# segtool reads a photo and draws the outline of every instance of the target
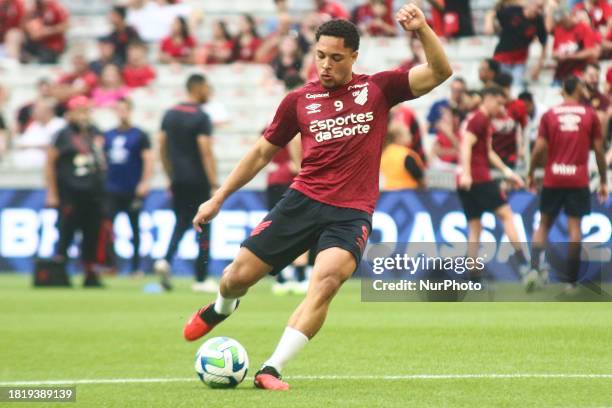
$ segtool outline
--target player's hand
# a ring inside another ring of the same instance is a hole
[[[221,208],[222,202],[218,200],[213,197],[199,206],[197,213],[193,219],[192,223],[194,228],[198,232],[202,232],[202,224],[205,224],[211,222],[213,218],[217,215]]]
[[[473,181],[471,175],[464,173],[462,173],[459,179],[459,187],[464,190],[470,190]]]
[[[522,188],[526,185],[525,184],[523,180],[519,175],[512,171],[507,175],[508,180],[512,183],[512,185],[516,188]]]
[[[57,194],[55,193],[48,192],[47,194],[45,203],[47,208],[55,208],[59,207],[59,198]]]
[[[608,187],[606,183],[602,183],[599,188],[598,191],[598,196],[600,204],[604,204],[607,202],[609,195]]]
[[[419,29],[427,25],[425,17],[423,13],[415,4],[409,3],[400,8],[400,9],[396,14],[396,19],[400,24],[405,31],[414,31]]]
[[[528,191],[529,191],[535,194],[537,191],[535,180],[535,178],[532,174],[528,174],[526,183]]]
[[[136,187],[135,195],[142,198],[146,197],[146,196],[149,192],[150,188],[148,184],[149,183],[141,182]]]

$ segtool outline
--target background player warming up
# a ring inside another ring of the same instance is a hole
[[[280,104],[272,124],[236,167],[213,197],[201,205],[192,223],[198,229],[217,215],[227,197],[246,184],[270,161],[274,154],[300,132],[303,151],[302,167],[286,195],[244,242],[236,258],[224,271],[216,301],[195,312],[184,328],[185,339],[192,341],[202,337],[236,309],[239,298],[245,295],[248,289],[267,274],[279,271],[307,249],[316,244],[317,252],[309,287],[305,298],[293,313],[275,351],[255,376],[255,386],[266,389],[287,390],[290,386],[280,379],[280,372],[321,328],[333,297],[358,266],[371,228],[371,218],[378,195],[379,171],[382,146],[387,129],[389,109],[396,104],[425,94],[448,78],[452,72],[440,41],[425,21],[422,11],[411,3],[399,9],[396,18],[406,31],[414,31],[423,43],[427,63],[405,70],[385,71],[370,76],[354,74],[352,68],[358,56],[359,36],[356,26],[345,20],[332,20],[321,25],[316,33],[315,60],[319,81],[311,82],[287,95]]]
[[[468,257],[476,258],[478,253],[482,226],[481,217],[484,212],[493,212],[502,222],[504,230],[515,251],[509,260],[515,271],[520,271],[522,275],[527,275],[528,269],[527,260],[522,250],[514,223],[512,210],[498,184],[491,177],[489,163],[500,170],[505,178],[509,179],[514,185],[520,188],[524,185],[522,179],[505,164],[492,148],[492,138],[493,128],[491,124],[491,119],[499,115],[506,103],[506,97],[502,89],[497,87],[487,87],[482,92],[482,102],[478,108],[468,116],[462,125],[460,153],[461,173],[458,179],[458,193],[468,224]],[[481,277],[478,272],[472,271],[472,278],[477,280]]]
[[[589,214],[591,206],[590,197],[588,167],[589,150],[593,148],[600,177],[599,200],[604,204],[608,198],[607,177],[601,124],[595,111],[590,107],[580,103],[584,90],[584,85],[573,75],[564,80],[563,85],[564,103],[549,110],[542,116],[528,174],[528,184],[530,188],[535,189],[534,176],[535,168],[541,166],[543,157],[547,154],[543,184],[540,202],[540,223],[532,239],[531,275],[545,281],[540,270],[540,259],[550,230],[562,207],[567,215],[567,227],[569,238],[567,273],[560,277],[569,285],[568,290],[572,290],[578,278],[582,237],[581,230],[582,217]]]

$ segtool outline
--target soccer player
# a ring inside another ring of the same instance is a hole
[[[272,124],[232,172],[223,185],[210,200],[202,204],[193,220],[194,226],[198,229],[217,215],[227,197],[251,180],[296,133],[300,132],[303,152],[302,167],[286,195],[245,240],[236,258],[224,271],[216,301],[195,312],[184,328],[185,339],[192,341],[204,336],[236,309],[239,299],[258,281],[269,273],[280,270],[315,243],[318,251],[306,296],[291,317],[276,349],[255,376],[255,386],[266,389],[285,390],[290,386],[281,380],[280,371],[316,334],[324,323],[331,301],[341,286],[355,271],[360,261],[371,227],[371,219],[377,197],[381,151],[387,128],[389,109],[395,104],[426,94],[449,77],[452,71],[440,41],[426,22],[422,11],[413,4],[407,4],[398,11],[396,18],[405,31],[414,31],[422,41],[428,62],[407,71],[384,71],[370,76],[352,73],[352,68],[358,56],[359,36],[356,26],[345,20],[330,20],[317,29],[314,56],[319,80],[311,82],[287,95],[279,106]]]
[[[539,262],[550,230],[562,207],[567,215],[567,227],[569,238],[568,273],[565,277],[570,289],[575,286],[580,263],[581,239],[581,219],[590,212],[590,199],[588,161],[590,148],[594,150],[601,183],[598,191],[599,199],[603,204],[608,198],[607,176],[601,125],[595,111],[590,107],[580,103],[584,93],[584,85],[575,75],[564,79],[563,85],[564,103],[549,110],[542,117],[528,173],[528,187],[535,188],[534,172],[537,167],[542,165],[542,158],[547,155],[540,204],[540,223],[532,239],[532,248],[531,267],[542,279]]]
[[[481,217],[484,212],[488,211],[493,212],[502,222],[504,230],[515,250],[510,259],[512,266],[517,269],[521,266],[527,266],[527,260],[521,248],[517,231],[514,224],[512,210],[496,181],[492,180],[490,172],[490,164],[499,169],[505,178],[519,188],[523,186],[523,180],[504,163],[492,148],[492,139],[493,127],[491,121],[501,113],[504,107],[506,100],[503,90],[497,87],[487,87],[482,92],[482,101],[479,107],[467,117],[462,126],[461,133],[460,158],[461,170],[458,180],[458,194],[468,222],[468,257],[476,258],[478,252],[482,228]],[[482,277],[472,270],[474,280]]]
[[[219,187],[217,183],[216,163],[212,148],[212,125],[209,117],[200,106],[208,100],[210,91],[208,83],[203,75],[193,74],[188,78],[186,85],[188,100],[169,109],[164,115],[159,136],[160,154],[164,170],[169,180],[176,222],[165,258],[155,261],[153,270],[161,277],[161,284],[167,291],[172,288],[169,278],[170,274],[170,264],[178,248],[179,243],[185,233],[191,226],[191,220],[200,203],[209,199],[212,191]],[[217,292],[217,284],[211,279],[207,279],[210,229],[207,225],[198,230],[198,254],[195,265],[195,275],[196,281],[192,287],[194,291]]]
[[[108,168],[106,180],[108,229],[112,232],[112,223],[116,215],[120,212],[125,212],[128,216],[132,231],[133,252],[130,272],[135,275],[142,275],[139,269],[140,261],[139,253],[140,243],[139,217],[143,205],[143,201],[150,189],[150,182],[153,171],[153,156],[149,136],[139,128],[132,125],[131,120],[132,105],[130,100],[122,99],[117,103],[115,109],[120,125],[116,128],[105,132],[104,136],[105,140],[104,149]]]

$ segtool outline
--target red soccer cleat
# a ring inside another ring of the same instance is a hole
[[[217,313],[214,309],[214,302],[200,309],[192,315],[187,323],[184,327],[184,332],[183,330],[184,338],[188,341],[194,341],[206,335],[218,324],[227,318],[230,315],[222,315]],[[236,306],[237,308],[239,301]]]
[[[281,376],[275,368],[269,366],[265,366],[255,374],[254,384],[257,388],[269,390],[281,391],[285,391],[289,390],[289,384],[281,380]]]

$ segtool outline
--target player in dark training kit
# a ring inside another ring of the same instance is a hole
[[[332,20],[321,25],[316,33],[315,60],[319,79],[288,94],[281,103],[271,125],[211,199],[201,205],[193,221],[195,228],[211,221],[228,197],[254,177],[295,134],[300,133],[303,152],[301,169],[286,195],[244,241],[237,257],[224,271],[216,301],[195,312],[184,328],[185,339],[192,341],[202,337],[236,309],[239,298],[245,295],[248,289],[269,273],[279,271],[306,250],[316,245],[317,251],[309,287],[305,298],[292,315],[275,351],[255,375],[255,386],[266,389],[285,390],[290,386],[281,380],[280,371],[316,334],[323,324],[331,301],[341,286],[356,270],[371,229],[371,218],[378,195],[380,159],[390,108],[398,103],[426,94],[449,77],[452,71],[440,41],[425,21],[423,13],[412,3],[401,8],[396,17],[406,31],[414,31],[422,41],[428,63],[413,67],[409,72],[397,70],[368,75],[353,74],[352,68],[358,56],[359,36],[356,26],[345,20]]]
[[[539,225],[532,239],[532,250],[531,265],[534,273],[542,279],[539,262],[549,232],[562,207],[567,215],[567,228],[569,237],[568,272],[563,278],[573,287],[578,277],[577,273],[579,268],[582,236],[581,231],[581,218],[590,213],[590,199],[588,165],[589,151],[594,150],[600,178],[599,198],[602,203],[606,202],[608,197],[607,177],[601,124],[595,111],[590,107],[580,103],[585,87],[578,78],[571,76],[563,81],[564,103],[549,110],[542,116],[528,174],[528,186],[534,190],[534,170],[542,164],[542,158],[547,154],[540,204],[541,217]]]

